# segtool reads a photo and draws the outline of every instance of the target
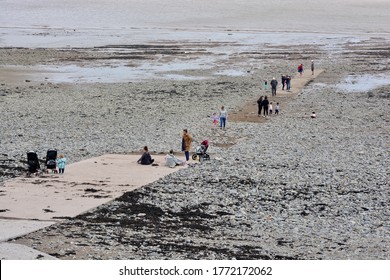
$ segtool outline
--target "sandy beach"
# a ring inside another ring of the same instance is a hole
[[[106,30],[99,25],[94,31],[82,26],[73,33],[60,34],[57,28],[37,26],[33,33],[21,27],[21,21],[0,21],[3,33],[0,39],[0,195],[3,199],[12,192],[6,188],[9,180],[23,180],[25,173],[25,155],[28,150],[37,150],[41,159],[50,147],[64,153],[72,164],[107,154],[124,155],[139,153],[146,144],[153,154],[161,156],[173,148],[181,158],[181,132],[186,127],[197,142],[209,139],[211,160],[179,170],[134,190],[121,188],[117,198],[82,214],[57,220],[34,232],[2,241],[11,248],[26,247],[51,257],[62,259],[379,259],[390,259],[389,183],[390,103],[390,37],[381,13],[389,8],[383,0],[365,12],[376,14],[378,21],[360,23],[353,32],[349,30],[364,12],[353,4],[356,13],[343,18],[336,15],[331,26],[321,28],[321,17],[311,19],[312,25],[297,24],[283,29],[286,24],[244,27],[247,21],[235,17],[236,28],[226,25],[205,13],[202,27],[193,25],[199,18],[191,18],[185,23],[168,21],[152,31],[153,22],[146,27],[123,28],[114,39],[110,37],[110,21],[105,21]],[[274,102],[280,102],[281,113],[267,118],[257,117],[256,99],[265,94]],[[227,130],[212,129],[211,114],[224,105],[228,110]],[[263,81],[276,77],[280,84],[275,98],[264,88]],[[280,89],[281,74],[293,75],[292,93]],[[15,210],[0,206],[0,219],[12,219],[6,215]],[[305,68],[304,76],[299,78],[296,68],[302,62]],[[236,3],[226,7],[223,14],[229,16]],[[310,61],[315,62],[316,74],[311,76]],[[311,15],[318,7],[310,6],[305,15]],[[315,120],[309,117],[314,110],[318,116]],[[285,21],[292,22],[295,11]]]

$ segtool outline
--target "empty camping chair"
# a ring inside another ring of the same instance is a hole
[[[28,172],[27,174],[29,175],[34,174],[38,174],[40,171],[40,166],[38,156],[36,152],[34,151],[30,151],[28,152],[27,153],[27,158]]]

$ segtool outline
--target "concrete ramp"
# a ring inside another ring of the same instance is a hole
[[[0,205],[0,259],[18,260],[23,259],[53,259],[53,257],[25,246],[9,243],[7,241],[52,225],[68,217],[74,217],[120,196],[124,193],[135,189],[153,182],[184,167],[171,168],[164,166],[165,161],[163,155],[153,156],[158,166],[144,166],[136,163],[141,155],[105,155],[71,164],[66,167],[64,174],[56,174],[52,173],[41,176],[16,178],[5,182],[5,186],[1,188]]]
[[[104,155],[72,164],[67,166],[64,174],[56,174],[52,173],[30,178],[22,177],[7,181],[0,197],[0,218],[49,221],[72,217],[110,201],[120,196],[124,193],[150,183],[183,167],[171,168],[164,166],[164,155],[153,156],[158,166],[144,166],[136,163],[140,155]]]

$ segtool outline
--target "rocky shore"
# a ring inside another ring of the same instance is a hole
[[[259,85],[264,77],[278,77],[288,69],[293,73],[298,62],[308,63],[313,56],[313,46],[291,48],[291,56],[285,55],[286,46],[279,52],[262,50],[263,54],[240,54],[235,59],[244,60],[257,55],[263,66],[253,69],[246,76],[213,78],[193,81],[150,81],[146,83],[36,84],[0,85],[1,129],[2,179],[21,175],[19,169],[26,150],[35,149],[42,153],[53,145],[73,161],[106,153],[125,153],[137,151],[146,144],[156,153],[164,153],[172,148],[179,150],[181,129],[187,127],[197,140],[210,139],[212,160],[181,170],[133,192],[126,193],[118,199],[95,210],[12,241],[27,245],[61,259],[390,259],[389,187],[390,99],[390,85],[385,85],[365,92],[350,92],[336,87],[349,75],[389,73],[389,50],[383,39],[373,39],[357,43],[348,43],[332,48],[327,46],[316,52],[316,61],[325,72],[282,106],[282,113],[261,123],[228,122],[227,130],[212,130],[209,115],[223,104],[231,111],[237,111],[246,103],[265,93]],[[312,111],[317,113],[317,119],[309,118]]]

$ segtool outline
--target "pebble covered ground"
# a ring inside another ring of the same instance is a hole
[[[186,126],[197,140],[210,139],[211,160],[179,171],[121,197],[88,213],[14,240],[62,259],[390,259],[390,186],[389,156],[390,132],[390,84],[367,91],[352,93],[337,86],[349,75],[389,73],[390,52],[383,42],[373,39],[366,42],[345,44],[335,51],[330,49],[319,54],[318,63],[326,71],[285,104],[279,116],[272,116],[264,123],[228,122],[227,130],[211,129],[210,114],[223,104],[233,111],[264,93],[259,86],[259,77],[278,75],[285,71],[286,62],[293,70],[300,60],[310,61],[312,54],[303,52],[286,61],[285,56],[268,58],[266,67],[252,70],[247,76],[191,81],[152,81],[145,83],[99,84],[52,84],[11,86],[4,84],[0,86],[0,99],[2,135],[1,144],[2,179],[23,174],[21,161],[24,151],[32,148],[43,151],[53,144],[73,161],[106,153],[122,153],[138,151],[146,143],[155,153],[164,153],[173,148],[179,151],[181,131]],[[311,111],[316,111],[317,119],[310,119]],[[1,190],[1,195],[6,195],[6,190]]]

